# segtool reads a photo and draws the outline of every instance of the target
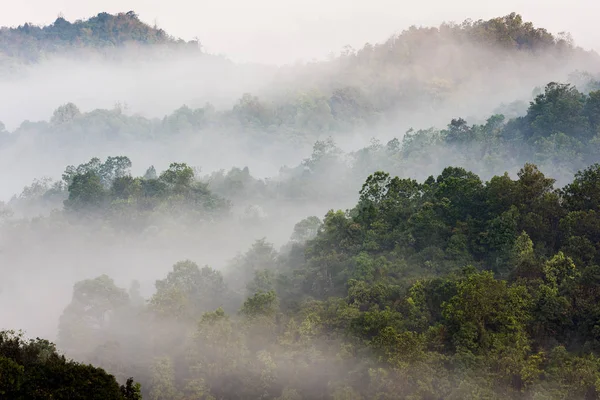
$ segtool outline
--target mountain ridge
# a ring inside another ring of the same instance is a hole
[[[40,61],[45,54],[54,54],[63,52],[71,49],[117,47],[132,43],[143,45],[168,45],[175,46],[190,45],[190,47],[198,47],[198,41],[186,41],[172,37],[163,30],[156,26],[152,26],[140,20],[137,14],[133,11],[114,14],[103,12],[84,20],[81,19],[71,22],[60,16],[51,24],[43,26],[27,23],[14,27],[0,27],[0,54],[5,56],[28,62]]]
[[[25,59],[30,62],[39,60],[42,53],[55,53],[70,47],[76,48],[87,47],[113,47],[131,43],[150,45],[163,44],[200,46],[198,39],[188,41],[172,36],[162,29],[142,21],[134,11],[113,13],[101,12],[95,16],[70,22],[60,14],[53,23],[46,25],[39,25],[28,22],[16,27],[0,26],[0,55]],[[397,34],[390,34],[384,42],[373,44],[366,42],[360,49],[354,50],[348,45],[340,52],[340,56],[348,56],[352,54],[364,58],[370,53],[387,49],[396,52],[398,46],[406,46],[408,42],[418,36],[453,36],[461,40],[472,39],[481,44],[532,51],[543,50],[549,47],[583,49],[575,46],[569,33],[562,32],[554,35],[544,28],[537,27],[531,22],[524,22],[520,14],[513,12],[507,15],[486,20],[481,19],[475,20],[468,18],[461,23],[443,22],[437,26],[426,27],[413,25]],[[592,50],[583,50],[590,53],[597,53]]]

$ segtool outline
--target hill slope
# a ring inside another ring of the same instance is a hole
[[[0,55],[9,58],[15,58],[21,61],[31,62],[38,61],[46,54],[62,53],[70,50],[86,48],[97,49],[101,48],[122,46],[129,43],[135,43],[140,45],[173,44],[185,44],[183,40],[173,38],[163,30],[149,25],[139,20],[137,15],[132,11],[124,13],[111,14],[103,12],[86,20],[78,20],[74,22],[70,22],[59,16],[54,23],[47,26],[38,26],[27,23],[14,28],[4,27],[0,28]],[[190,42],[193,46],[196,42]]]
[[[339,111],[358,116],[370,111],[395,114],[400,109],[411,112],[419,111],[421,119],[431,120],[433,114],[451,103],[455,115],[487,107],[494,107],[506,99],[529,98],[531,87],[553,81],[564,81],[573,70],[600,71],[600,58],[596,53],[583,50],[575,45],[568,34],[553,35],[543,28],[535,27],[533,23],[524,21],[519,14],[512,14],[484,21],[467,20],[460,24],[445,23],[437,27],[412,27],[380,44],[367,44],[359,50],[348,48],[338,57],[328,62],[312,64],[295,73],[293,80],[301,87],[313,86],[325,92],[336,92],[341,100],[351,100],[362,112],[349,108]]]

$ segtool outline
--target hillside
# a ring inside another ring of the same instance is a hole
[[[125,385],[119,386],[114,377],[102,369],[89,365],[82,364],[66,359],[63,355],[58,353],[54,344],[44,339],[26,340],[22,334],[10,331],[0,331],[0,394],[3,399],[20,400],[28,399],[113,400],[141,400],[140,386],[129,378]]]
[[[104,108],[117,102],[126,102],[133,112],[160,118],[182,104],[195,107],[218,102],[220,108],[238,106],[257,129],[266,130],[278,129],[282,121],[296,125],[292,133],[303,136],[333,130],[347,132],[353,130],[397,126],[401,129],[442,124],[457,116],[482,120],[500,104],[514,100],[527,101],[534,86],[542,87],[550,81],[565,81],[574,70],[600,72],[600,57],[595,53],[578,48],[566,34],[554,35],[514,13],[485,21],[467,20],[460,24],[444,23],[437,27],[411,27],[379,44],[368,44],[357,50],[348,48],[331,60],[278,68],[228,64],[223,58],[201,53],[198,42],[176,40],[162,30],[140,21],[134,12],[113,15],[103,13],[84,21],[69,22],[60,17],[52,25],[40,27],[27,24],[14,28],[0,28],[0,71],[23,71],[22,84],[28,86],[26,104],[34,110],[44,109],[46,117],[61,104],[47,104],[57,98],[70,102],[88,108]],[[14,126],[19,123],[8,110],[0,118],[5,124]],[[79,56],[55,63],[49,62],[74,53]],[[22,91],[16,89],[10,103],[21,96]],[[76,85],[74,77],[86,80],[86,85]],[[61,83],[40,85],[39,80]],[[205,57],[187,57],[191,54],[203,54]],[[66,92],[73,93],[72,98],[65,98]],[[29,63],[29,68],[21,68],[23,63]]]
[[[184,41],[173,38],[163,30],[149,25],[141,21],[133,11],[119,13],[114,15],[103,12],[86,20],[79,20],[70,22],[59,16],[54,23],[46,26],[39,26],[28,23],[13,28],[7,27],[0,28],[0,57],[12,58],[26,62],[36,62],[41,60],[45,55],[62,53],[79,49],[98,49],[116,47],[134,43],[140,45],[166,45],[185,44]],[[198,45],[194,42],[189,43],[193,45]]]
[[[463,168],[449,167],[423,181],[394,177],[380,171],[367,178],[352,209],[328,212],[322,221],[315,216],[297,222],[288,245],[278,251],[263,238],[220,270],[182,259],[155,281],[153,294],[145,299],[136,280],[127,291],[106,274],[80,280],[73,286],[72,297],[59,320],[58,344],[71,356],[107,369],[123,382],[130,372],[141,382],[144,397],[152,399],[410,399],[599,399],[597,384],[600,374],[600,344],[598,340],[600,235],[600,164],[581,170],[569,184],[559,188],[533,164],[525,164],[515,180],[504,174],[486,181]],[[12,227],[14,244],[27,241],[27,229],[35,229],[57,243],[73,243],[50,234],[58,225],[63,232],[77,225],[89,236],[104,217],[129,227],[148,216],[170,213],[176,218],[188,219],[188,227],[199,227],[196,217],[207,212],[214,198],[189,167],[176,163],[158,175],[152,168],[142,178],[129,175],[127,158],[117,156],[102,163],[98,160],[65,171],[69,195],[63,211],[44,221],[24,221]],[[105,230],[95,239],[121,243],[120,252],[135,244],[114,231]],[[155,231],[152,245],[165,244],[177,236],[174,230],[167,236]],[[148,280],[148,265],[139,265],[140,279]],[[128,270],[135,268],[123,254]]]
[[[257,71],[199,52],[198,43],[178,40],[129,12],[69,22],[61,18],[47,27],[0,28],[0,68],[26,71],[16,80],[0,79],[0,120],[0,175],[0,399],[32,399],[229,400],[356,400],[553,399],[600,400],[600,58],[575,46],[567,35],[554,35],[514,14],[488,20],[410,28],[383,43],[347,50],[327,61]],[[10,328],[51,339],[26,340]]]
[[[567,33],[555,35],[523,19],[519,14],[514,13],[488,20],[466,20],[461,23],[443,23],[437,27],[422,27],[412,26],[398,34],[392,35],[383,43],[367,43],[360,49],[346,47],[331,60],[281,68],[279,74],[282,79],[291,79],[303,87],[314,85],[321,90],[351,85],[364,90],[374,109],[380,109],[390,102],[399,102],[417,87],[425,89],[423,95],[439,100],[449,93],[457,90],[473,77],[482,78],[491,67],[509,68],[511,73],[526,60],[539,59],[551,64],[542,67],[546,69],[556,68],[556,63],[591,63],[597,66],[600,62],[598,55],[577,47]],[[140,20],[134,10],[117,14],[101,13],[86,20],[68,21],[61,17],[48,26],[39,26],[28,23],[15,27],[0,27],[0,58],[13,58],[30,62],[40,61],[45,55],[65,53],[74,50],[112,48],[134,43],[140,45],[187,45],[197,49],[199,43],[195,41],[186,42]],[[536,74],[545,72],[537,69]]]
[[[503,17],[476,21],[466,20],[461,24],[445,23],[437,27],[411,27],[381,43],[367,44],[359,49],[348,48],[331,61],[311,64],[295,70],[294,80],[300,88],[311,86],[327,95],[331,93],[343,100],[351,100],[355,108],[339,108],[342,112],[360,117],[369,112],[382,113],[393,120],[401,109],[402,117],[417,118],[412,114],[417,111],[421,120],[431,120],[450,103],[458,113],[472,112],[476,109],[494,107],[507,98],[529,96],[531,92],[522,92],[523,87],[529,88],[555,80],[565,80],[568,74],[575,70],[600,71],[600,57],[595,53],[577,47],[568,34],[553,35],[545,29],[523,20],[519,14],[512,13]]]

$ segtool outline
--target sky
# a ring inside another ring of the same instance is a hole
[[[367,42],[378,43],[412,25],[434,26],[444,21],[460,22],[467,18],[487,19],[516,12],[537,26],[546,27],[551,33],[570,32],[578,45],[588,49],[600,50],[600,31],[596,28],[600,5],[597,0],[512,0],[492,1],[470,0],[421,0],[417,1],[385,0],[199,0],[85,0],[0,0],[3,10],[0,14],[0,26],[14,26],[27,22],[38,24],[52,23],[60,13],[68,20],[87,18],[103,11],[111,13],[134,10],[143,21],[156,24],[172,35],[188,40],[198,37],[208,52],[227,55],[233,61],[281,64],[325,58],[329,52],[339,52],[346,44],[358,48]]]

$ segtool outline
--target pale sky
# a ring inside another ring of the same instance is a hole
[[[580,46],[600,50],[600,31],[597,27],[600,13],[600,0],[498,0],[494,1],[476,0],[413,0],[409,1],[393,0],[216,0],[210,1],[164,0],[1,0],[0,25],[16,26],[26,21],[38,24],[52,23],[60,12],[69,20],[89,17],[103,11],[112,13],[132,10],[138,13],[142,20],[149,23],[157,22],[159,26],[174,36],[188,40],[198,36],[208,52],[224,54],[236,61],[253,61],[279,64],[325,57],[329,51],[338,52],[347,43],[357,48],[368,42],[381,42],[393,33],[401,31],[411,25],[436,25],[444,21],[460,22],[466,18],[483,19],[505,15],[513,11],[554,33],[569,31]]]

